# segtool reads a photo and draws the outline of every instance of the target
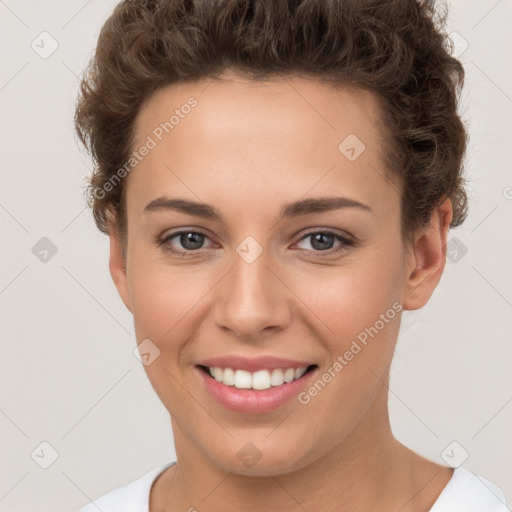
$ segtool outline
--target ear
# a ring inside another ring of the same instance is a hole
[[[109,228],[110,248],[110,252],[109,265],[110,273],[119,294],[123,302],[129,311],[132,312],[127,276],[127,270],[125,261],[125,257],[123,253],[122,243],[116,226],[111,223]]]
[[[403,309],[408,310],[415,310],[424,306],[430,298],[440,280],[446,261],[446,249],[447,239],[453,215],[452,203],[449,198],[445,198],[432,214],[428,225],[417,232],[414,236],[413,245],[409,248],[408,265],[403,302]]]

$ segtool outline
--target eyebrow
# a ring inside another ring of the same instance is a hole
[[[364,211],[372,212],[372,210],[369,206],[358,201],[344,197],[326,197],[322,198],[310,198],[284,204],[281,208],[280,213],[280,218],[294,218],[302,215],[313,214],[336,210],[344,208],[358,208]],[[219,211],[210,205],[181,198],[170,198],[163,196],[149,202],[144,209],[145,212],[152,212],[170,210],[179,212],[204,218],[217,220],[223,222],[223,218]]]

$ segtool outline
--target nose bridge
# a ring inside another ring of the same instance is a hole
[[[269,268],[272,264],[268,250],[264,250],[255,240],[248,237],[237,247],[233,257],[233,264],[231,269],[219,290],[220,295],[216,301],[215,319],[218,326],[232,330],[241,338],[252,339],[256,338],[263,330],[271,328],[275,329],[283,327],[289,319],[289,315],[285,288]]]

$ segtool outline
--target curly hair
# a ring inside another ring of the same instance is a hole
[[[80,139],[92,156],[95,168],[88,182],[87,195],[98,228],[105,233],[109,233],[109,223],[114,220],[122,239],[126,234],[125,185],[112,186],[112,179],[129,160],[133,144],[136,118],[144,102],[159,89],[173,83],[219,77],[223,71],[230,69],[256,80],[291,75],[301,75],[334,84],[355,86],[373,93],[381,106],[386,145],[385,168],[400,179],[402,235],[407,236],[427,223],[434,209],[448,197],[454,206],[451,228],[461,224],[467,215],[467,197],[464,189],[463,162],[468,135],[457,111],[464,78],[464,67],[452,54],[452,43],[444,31],[447,9],[440,10],[432,0],[123,0],[102,27],[95,52],[82,79],[75,115],[75,126]]]

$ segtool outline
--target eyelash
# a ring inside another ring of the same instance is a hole
[[[354,241],[342,236],[334,231],[326,229],[327,230],[321,230],[311,231],[302,236],[297,243],[302,241],[313,235],[318,234],[332,235],[336,239],[343,243],[337,248],[333,249],[329,249],[322,251],[318,250],[298,249],[301,251],[309,252],[319,256],[326,255],[330,255],[346,251],[355,246],[356,244]],[[172,248],[168,242],[172,239],[184,233],[189,233],[200,234],[208,238],[208,235],[200,230],[181,230],[157,239],[156,245],[166,251],[180,257],[191,256],[197,255],[202,249],[198,249],[194,251],[186,250],[177,250]]]

